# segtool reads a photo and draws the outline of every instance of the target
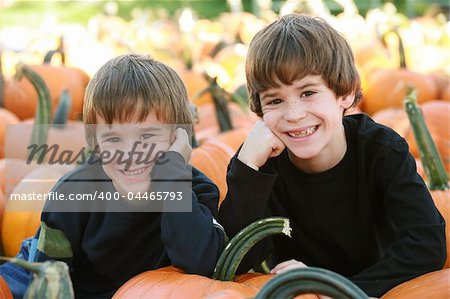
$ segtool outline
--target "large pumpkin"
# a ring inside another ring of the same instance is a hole
[[[39,227],[40,223],[40,218],[41,210],[44,200],[24,201],[7,201],[6,206],[6,210],[3,216],[2,235],[2,243],[5,256],[14,256],[18,253],[21,244],[24,239],[34,235]],[[45,165],[32,171],[21,180],[8,196],[12,196],[27,197],[34,193],[44,195],[49,192],[60,178],[72,168],[71,166],[61,165]]]
[[[50,92],[51,96],[53,113],[57,106],[61,94],[64,89],[67,89],[72,99],[72,103],[69,118],[75,120],[80,119],[82,111],[83,102],[85,89],[89,81],[88,75],[80,69],[62,66],[40,65],[29,66],[43,78]],[[34,116],[38,100],[38,96],[36,91],[30,82],[27,78],[23,78],[19,81],[14,78],[5,78],[3,105],[4,107],[15,114],[21,119],[29,118]]]
[[[264,238],[271,235],[283,233],[290,236],[289,220],[282,217],[271,217],[253,222],[231,239],[219,258],[212,279],[202,276],[190,274],[186,274],[179,269],[172,267],[167,267],[142,273],[136,276],[123,285],[116,293],[113,298],[117,299],[124,298],[200,298],[206,298],[213,294],[228,290],[234,291],[245,297],[253,297],[263,285],[273,277],[273,275],[267,274],[251,273],[235,276],[236,269],[247,252],[257,243]],[[317,298],[314,294],[311,298]]]
[[[216,111],[216,109],[213,103],[209,103],[198,107],[197,112],[199,121],[194,127],[195,132],[197,140],[201,141],[213,136],[220,134],[220,128]],[[227,104],[230,115],[231,123],[234,129],[241,128],[246,129],[249,131],[257,121],[257,117],[248,112],[243,110],[238,104],[231,102]]]
[[[243,129],[236,129],[221,134],[212,138],[209,138],[198,147],[193,150],[191,158],[191,164],[200,170],[218,186],[220,193],[219,205],[222,203],[227,191],[226,177],[227,167],[231,159],[240,145],[244,142],[247,134],[247,131]]]
[[[413,85],[417,89],[418,97],[418,103],[420,104],[430,100],[437,99],[438,93],[438,89],[435,82],[430,76],[424,75],[400,68],[400,69],[391,70],[385,69],[378,70],[369,75],[367,81],[367,88],[364,94],[364,106],[365,112],[371,115],[380,110],[391,107],[398,108],[402,108],[403,99],[406,94],[406,85]]]
[[[405,138],[410,130],[410,125],[408,117],[406,113],[403,109],[399,108],[386,108],[376,112],[372,116],[373,120],[380,124],[384,125],[391,128],[395,131],[401,136]]]
[[[58,146],[56,151],[50,150],[43,161],[47,162],[51,156],[52,153],[56,153],[55,158],[72,157],[71,161],[77,156],[79,152],[87,147],[84,131],[84,126],[82,122],[78,121],[69,121],[64,127],[60,126],[50,127],[48,131],[48,138],[46,143],[50,149],[54,145]],[[30,144],[34,121],[34,117],[30,119],[27,119],[18,124],[9,127],[5,142],[5,156],[8,158],[28,160],[29,156],[28,150],[27,148]],[[67,152],[61,157],[61,154],[65,151]]]
[[[426,298],[450,298],[450,269],[445,269],[426,274],[399,285],[391,290],[381,297],[383,299],[392,299],[415,298],[419,299]]]
[[[372,115],[377,111],[387,108],[403,108],[403,100],[405,97],[409,86],[413,86],[417,91],[417,100],[419,104],[423,103],[430,100],[437,99],[439,95],[439,89],[433,77],[412,71],[407,68],[403,44],[401,37],[396,31],[392,31],[398,38],[400,62],[398,69],[379,69],[374,71],[367,75],[366,79],[366,90],[364,90],[364,109],[367,114]]]
[[[25,161],[20,159],[0,159],[0,189],[4,194],[9,195],[16,185],[29,173],[42,165],[35,162],[29,164]]]
[[[182,271],[171,266],[152,271],[145,272],[136,276],[129,281],[117,291],[113,298],[115,299],[138,298],[146,298],[150,295],[154,298],[194,298],[198,299],[207,297],[209,295],[224,290],[234,290],[247,297],[251,297],[255,295],[261,286],[272,278],[272,275],[254,274],[245,274],[241,277],[237,275],[236,279],[240,282],[226,282],[215,280],[199,275],[187,275]]]

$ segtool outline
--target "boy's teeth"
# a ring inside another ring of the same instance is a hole
[[[143,173],[146,167],[141,167],[143,168],[138,168],[140,169],[125,171],[124,169],[123,171],[127,176],[136,175]]]
[[[307,136],[315,132],[317,127],[318,126],[311,126],[313,127],[309,127],[308,129],[296,132],[288,132],[289,136],[294,137],[302,137]]]

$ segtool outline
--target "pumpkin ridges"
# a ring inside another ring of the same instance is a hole
[[[426,274],[406,282],[392,289],[380,298],[385,299],[418,298],[448,298],[450,293],[450,269],[445,269]]]

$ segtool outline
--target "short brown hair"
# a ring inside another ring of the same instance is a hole
[[[83,112],[83,121],[86,125],[86,135],[89,146],[93,147],[96,143],[95,134],[89,124],[97,124],[97,115],[103,118],[107,124],[111,124],[114,120],[122,123],[132,121],[143,121],[151,111],[155,111],[158,119],[167,124],[175,124],[194,125],[186,89],[181,79],[173,69],[161,62],[157,61],[146,55],[132,54],[125,54],[112,59],[105,63],[94,75],[87,87],[85,94]]]
[[[310,74],[315,75],[321,75],[332,91],[338,96],[344,96],[354,93],[355,97],[352,107],[357,105],[361,98],[361,85],[359,76],[355,66],[352,52],[350,47],[342,35],[320,18],[305,15],[291,14],[282,17],[260,31],[255,35],[250,44],[246,62],[246,76],[250,99],[250,109],[261,117],[262,113],[259,94],[270,88],[277,87],[277,79],[284,84],[289,84]]]

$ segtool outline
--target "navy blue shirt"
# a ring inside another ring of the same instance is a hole
[[[51,205],[56,203],[47,202],[41,217],[48,227],[62,231],[69,241],[73,254],[72,258],[63,258],[69,265],[76,298],[110,298],[116,290],[132,277],[142,272],[170,265],[178,267],[189,273],[193,273],[207,276],[212,274],[217,260],[224,247],[224,233],[219,226],[213,223],[213,217],[217,217],[219,193],[218,188],[206,176],[196,169],[185,165],[182,155],[169,151],[166,156],[171,160],[170,166],[176,175],[189,173],[192,179],[192,212],[52,212]],[[115,192],[114,187],[98,162],[92,165],[88,163],[77,168],[63,177],[52,191],[67,194],[74,193]],[[91,177],[93,173],[104,183],[94,182],[85,182],[75,191],[69,181]],[[39,261],[49,258],[41,253]]]

